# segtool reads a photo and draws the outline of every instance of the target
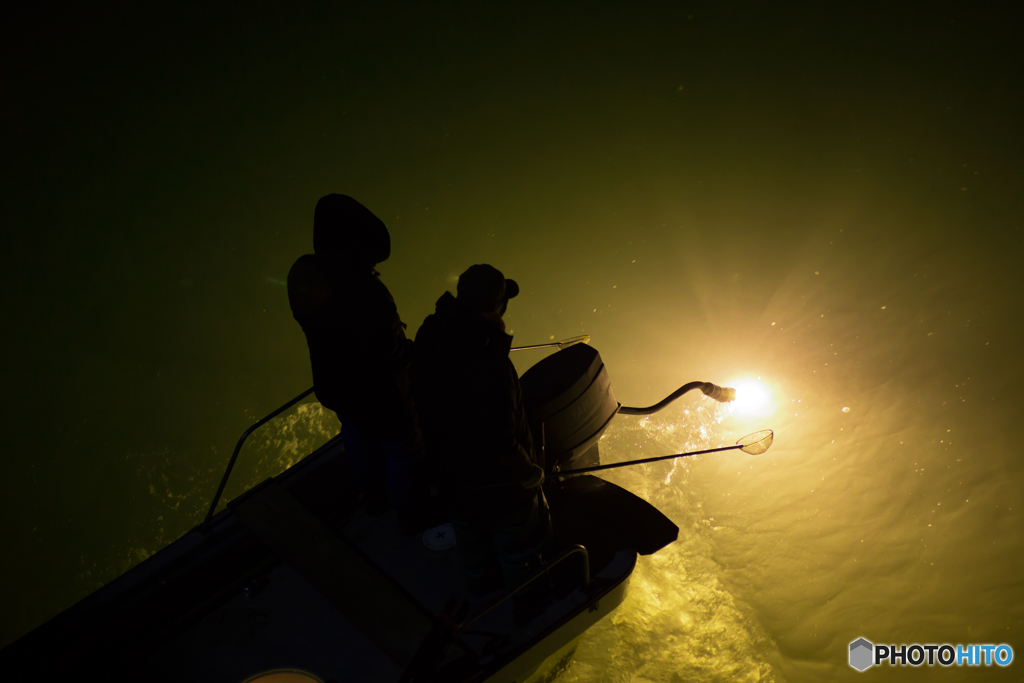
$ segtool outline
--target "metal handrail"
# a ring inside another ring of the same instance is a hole
[[[513,590],[503,595],[497,600],[473,616],[469,617],[458,626],[458,632],[464,631],[466,627],[484,616],[512,597],[535,580],[546,574],[554,567],[572,555],[579,554],[583,555],[582,570],[584,588],[588,588],[590,584],[589,554],[586,548],[582,545],[577,544],[569,547],[554,560],[540,569],[532,576]]]
[[[205,518],[200,528],[205,531],[209,526],[217,506],[244,442],[254,431],[300,401],[314,391],[315,387],[311,387],[289,401],[248,428],[239,439]]]
[[[316,387],[311,387],[254,424],[242,434],[236,446],[208,511],[200,527],[204,531],[208,528],[241,449],[244,442],[254,431],[313,392]],[[514,351],[555,346],[566,346],[589,341],[589,334],[576,337],[552,343],[521,347],[515,347],[509,350]]]
[[[482,617],[513,596],[522,589],[571,555],[579,554],[583,555],[583,583],[586,588],[590,586],[589,556],[585,546],[575,545],[568,548],[553,561],[541,569],[514,590],[504,595],[476,614],[461,621],[457,622],[469,607],[469,603],[451,598],[442,610],[431,633],[427,636],[400,679],[400,683],[406,683],[410,681],[434,681],[437,668],[463,634],[481,632],[466,632],[466,627]]]

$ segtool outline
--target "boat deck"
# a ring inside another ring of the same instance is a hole
[[[241,681],[260,671],[291,666],[309,671],[326,680],[398,681],[406,666],[371,639],[291,565],[285,562],[266,575],[265,583],[254,596],[241,593],[157,651],[149,658],[157,681],[193,680],[197,683]],[[635,551],[621,551],[593,580],[617,591],[607,591],[602,605],[578,590],[554,602],[547,612],[523,629],[515,628],[510,599],[482,617],[465,633],[448,661],[469,652],[482,663],[510,660],[488,680],[520,681],[542,662],[577,637],[621,602],[626,587],[623,581],[635,564]],[[501,591],[474,599],[465,590],[456,549],[429,550],[419,536],[401,537],[393,512],[372,518],[360,510],[339,530],[423,610],[436,618],[452,595],[472,602],[475,608],[501,597]],[[364,585],[350,585],[349,591],[365,591]],[[402,627],[396,623],[396,638]],[[529,651],[524,660],[514,661]]]
[[[401,537],[393,513],[370,517],[354,505],[340,440],[336,438],[285,472],[237,498],[206,527],[197,527],[125,574],[0,652],[0,671],[7,680],[67,680],[101,671],[107,680],[238,683],[265,670],[289,667],[310,671],[326,681],[398,681],[433,628],[450,597],[471,602],[470,615],[502,597],[501,592],[473,600],[465,591],[457,549],[429,550],[419,536]],[[523,629],[515,629],[510,599],[467,626],[439,672],[437,683],[471,680],[498,683],[523,683],[540,667],[539,674],[570,653],[573,641],[622,602],[638,553],[647,554],[674,540],[678,529],[654,508],[613,484],[585,475],[548,486],[558,548],[582,542],[590,552],[591,586],[583,588],[580,566],[571,558],[559,566],[571,579],[547,611]]]

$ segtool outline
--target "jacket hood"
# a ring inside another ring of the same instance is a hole
[[[366,264],[370,266],[386,261],[390,254],[390,236],[384,223],[363,205],[349,196],[337,194],[323,196],[317,203],[314,218],[314,251],[317,256],[334,260],[338,259],[358,265]]]

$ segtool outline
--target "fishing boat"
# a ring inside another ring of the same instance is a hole
[[[568,664],[579,637],[623,602],[639,555],[652,554],[677,539],[678,528],[656,508],[624,489],[591,474],[602,467],[597,442],[612,419],[619,413],[645,414],[664,406],[673,396],[649,408],[625,408],[615,401],[607,371],[595,348],[574,343],[540,361],[522,376],[524,398],[534,431],[540,435],[547,476],[544,488],[556,534],[552,549],[531,579],[516,589],[472,598],[465,589],[451,525],[440,524],[414,537],[400,535],[394,513],[370,515],[349,483],[340,436],[332,439],[282,473],[253,487],[215,513],[222,491],[247,435],[313,391],[305,392],[255,424],[240,439],[206,519],[191,531],[0,652],[0,681],[105,680],[223,683],[305,681],[502,682],[552,679]],[[512,609],[516,593],[534,581],[550,582],[553,598],[546,611],[525,625],[517,625]],[[692,383],[676,391],[699,386],[712,396],[708,383]]]

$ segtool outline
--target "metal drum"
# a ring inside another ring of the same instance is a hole
[[[539,451],[543,424],[545,455],[545,470],[551,472],[556,467],[564,469],[582,465],[583,456],[587,455],[587,464],[596,464],[596,443],[620,407],[613,394],[608,373],[597,350],[586,344],[577,344],[544,358],[520,377],[525,406]]]

